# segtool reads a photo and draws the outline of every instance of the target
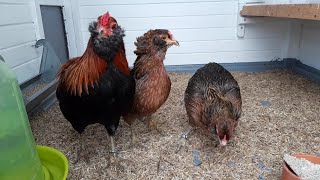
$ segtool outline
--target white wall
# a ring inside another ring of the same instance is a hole
[[[301,60],[301,62],[307,65],[311,66],[320,70],[320,24],[319,22],[311,21],[305,21],[301,22],[301,30],[299,44],[297,54],[297,59]]]
[[[265,0],[265,3],[268,4],[297,4],[312,3],[320,3],[320,0]]]
[[[178,64],[200,64],[212,61],[221,62],[245,62],[268,61],[278,58],[292,57],[300,59],[303,63],[320,69],[319,59],[320,55],[320,24],[314,21],[262,20],[245,25],[245,38],[237,38],[237,31],[239,8],[238,0],[160,0],[156,2],[152,0],[141,0],[132,4],[131,0],[112,0],[108,1],[92,0],[65,0],[60,2],[53,0],[0,0],[0,53],[17,75],[20,84],[39,73],[42,49],[33,47],[37,39],[45,38],[39,13],[40,4],[50,4],[63,5],[68,35],[69,50],[72,57],[83,54],[89,35],[87,28],[89,23],[102,14],[108,11],[117,19],[120,25],[126,29],[126,35],[125,39],[127,54],[130,65],[132,65],[136,57],[133,53],[135,39],[150,29],[157,28],[168,28],[180,43],[181,47],[173,47],[169,49],[165,64],[169,65]],[[279,0],[278,3],[298,3],[294,0]],[[264,3],[274,3],[276,0],[265,0]],[[246,2],[255,0],[239,0],[239,2]]]
[[[265,3],[268,4],[283,4],[292,3],[289,1],[293,1],[291,0],[265,0]],[[303,0],[297,0],[300,1],[305,1]]]
[[[20,83],[25,81],[38,74],[40,66],[41,58],[42,48],[37,49],[31,46],[36,43],[36,32],[33,19],[32,12],[32,7],[29,0],[0,0],[0,53],[4,58],[9,65],[14,71],[17,75],[18,80]]]
[[[63,14],[65,21],[65,26],[69,53],[70,57],[74,57],[82,53],[82,34],[75,30],[80,29],[79,21],[79,11],[78,0],[4,0],[0,0],[0,53],[4,58],[6,62],[14,71],[20,84],[34,77],[39,74],[43,47],[35,48],[34,46],[37,40],[41,39],[45,39],[40,8],[41,5],[57,6],[62,7]]]
[[[129,0],[111,0],[107,1],[93,0],[79,0],[79,6],[81,30],[83,35],[83,45],[85,48],[89,36],[88,29],[88,24],[99,16],[107,11],[116,18],[119,24],[126,29],[125,43],[129,62],[131,66],[136,57],[133,53],[135,48],[134,43],[137,37],[141,35],[150,29],[157,28],[165,28],[170,30],[175,37],[180,43],[180,47],[170,47],[165,63],[166,65],[187,64],[200,64],[212,61],[221,62],[244,62],[269,61],[278,58],[282,58],[287,45],[287,38],[286,33],[288,29],[288,22],[275,22],[269,21],[264,23],[252,24],[246,25],[245,34],[245,38],[237,38],[237,31],[238,0],[210,0],[206,1],[200,0],[159,0],[156,2],[152,0],[142,0],[133,2]]]
[[[289,29],[287,33],[287,44],[286,48],[288,48],[287,51],[285,49],[283,56],[290,58],[295,58],[299,59],[302,63],[320,70],[320,22],[317,21],[291,20],[288,19],[289,25]],[[268,4],[291,3],[299,4],[308,3],[320,3],[320,0],[267,0],[264,2]]]
[[[290,58],[295,58],[299,59],[302,63],[320,70],[320,21],[298,20],[286,20],[290,23],[289,27],[289,31],[286,33],[289,34],[287,49],[289,50],[284,52],[284,56]],[[289,3],[301,4],[306,3],[320,3],[320,0],[266,0],[266,3],[270,4]]]

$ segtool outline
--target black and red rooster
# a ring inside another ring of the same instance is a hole
[[[79,160],[81,149],[83,148],[81,135],[86,127],[91,124],[98,123],[104,125],[109,135],[111,143],[111,152],[116,153],[115,149],[114,136],[119,124],[120,117],[129,110],[135,91],[135,83],[134,78],[130,75],[130,71],[126,57],[123,37],[125,36],[124,31],[118,24],[115,18],[111,17],[108,12],[89,25],[89,31],[91,34],[87,47],[83,55],[72,59],[68,61],[62,66],[58,75],[59,81],[56,93],[60,108],[65,118],[71,123],[73,128],[80,134],[80,148],[77,156]]]

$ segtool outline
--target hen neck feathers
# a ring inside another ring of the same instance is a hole
[[[166,53],[161,51],[159,51],[155,53],[151,53],[140,55],[138,56],[134,64],[133,71],[134,74],[136,78],[138,78],[145,75],[146,74],[154,72],[165,71],[165,70],[163,62],[165,58]]]

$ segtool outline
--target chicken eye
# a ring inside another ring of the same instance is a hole
[[[165,40],[166,38],[166,36],[162,36],[162,39]]]
[[[113,30],[117,27],[117,24],[113,24],[111,27],[112,31]]]

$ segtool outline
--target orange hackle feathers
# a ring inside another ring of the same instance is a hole
[[[113,62],[118,69],[119,70],[126,75],[129,75],[130,73],[130,71],[126,57],[124,49],[121,49],[119,53],[118,51],[115,56],[114,62]]]
[[[90,37],[87,48],[82,57],[74,58],[66,62],[61,68],[58,74],[61,82],[67,90],[69,92],[73,95],[77,96],[81,96],[83,92],[89,93],[89,86],[94,87],[94,86],[100,78],[102,74],[106,72],[107,68],[107,61],[102,58],[96,54],[93,50],[93,43]],[[126,57],[124,48],[120,48],[116,54],[113,63],[119,71],[126,75],[130,75],[130,71]]]
[[[64,85],[68,92],[69,92],[73,95],[81,96],[83,92],[89,93],[89,86],[94,87],[94,85],[101,76],[106,70],[107,66],[107,62],[100,57],[94,53],[92,46],[93,46],[91,38],[88,43],[88,46],[82,57],[72,59],[63,65],[62,66],[58,74],[62,84]]]

